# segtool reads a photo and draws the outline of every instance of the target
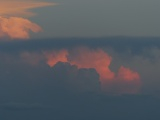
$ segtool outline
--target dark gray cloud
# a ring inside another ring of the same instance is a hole
[[[4,110],[15,111],[31,110],[35,110],[48,109],[52,109],[50,107],[46,106],[36,103],[28,104],[30,103],[15,103],[11,102],[13,103],[5,103],[0,105],[0,109]]]
[[[0,51],[3,52],[11,52],[30,51],[35,51],[48,50],[52,49],[73,48],[79,46],[86,46],[92,48],[100,48],[104,47],[111,48],[119,52],[123,53],[130,52],[133,54],[138,54],[142,53],[144,49],[150,49],[154,47],[160,47],[160,41],[159,43],[160,38],[156,37],[108,37],[104,38],[58,38],[48,39],[44,39],[25,41],[16,40],[14,41],[3,41],[3,39],[0,43]]]
[[[59,88],[61,89],[70,90],[70,92],[100,92],[100,85],[99,74],[97,72],[94,68],[87,69],[83,68],[79,69],[78,68],[76,65],[72,65],[69,63],[65,63],[59,62],[52,68],[53,71],[53,73],[54,79],[58,82],[56,83],[60,83]]]
[[[0,104],[2,102],[15,102],[17,103],[30,102],[32,103],[52,101],[54,100],[56,96],[62,96],[66,94],[80,93],[87,92],[100,92],[100,85],[99,76],[95,69],[78,69],[77,66],[71,65],[68,63],[64,63],[58,62],[55,66],[51,68],[47,64],[42,62],[42,63],[37,65],[33,65],[29,63],[27,63],[22,60],[22,62],[19,58],[16,62],[16,58],[11,57],[9,62],[5,60],[3,62],[1,59],[0,80],[0,94],[3,99],[0,100]]]
[[[159,110],[160,106],[159,99],[151,96],[145,96],[140,94],[150,94],[159,96],[159,82],[160,74],[159,76],[160,61],[159,63],[160,45],[159,38],[138,38],[116,37],[109,38],[89,38],[57,39],[22,41],[0,41],[0,67],[0,110],[1,114],[0,119],[11,120],[9,119],[18,120],[36,120],[34,119],[42,120],[46,119],[47,120],[60,119],[58,120],[75,119],[80,120],[91,119],[95,120],[99,119],[103,120],[110,119],[115,120],[120,119],[129,120],[127,119],[134,120],[159,119]],[[119,96],[118,95],[112,96],[113,94],[122,89],[131,89],[135,84],[122,83],[121,80],[112,82],[108,87],[112,94],[108,96],[100,90],[100,86],[99,75],[94,68],[79,68],[75,65],[65,62],[58,62],[55,66],[51,67],[46,63],[46,59],[43,54],[44,51],[49,53],[55,50],[67,49],[71,53],[77,55],[74,48],[84,46],[94,51],[97,49],[102,49],[112,57],[112,62],[109,67],[113,72],[117,73],[118,69],[122,65],[139,73],[141,79],[142,85],[139,92],[140,95],[125,95]]]
[[[49,81],[53,79],[53,71],[50,70],[49,66],[46,65],[46,58],[42,55],[44,51],[51,51],[56,50],[67,49],[70,51],[74,51],[74,48],[81,46],[84,46],[91,49],[95,49],[99,48],[102,49],[112,57],[112,62],[110,66],[109,66],[112,71],[116,73],[121,66],[122,65],[140,73],[142,84],[141,91],[148,93],[150,91],[154,92],[159,91],[157,84],[159,81],[159,75],[157,71],[159,71],[159,63],[158,59],[159,49],[160,45],[159,38],[153,37],[148,38],[142,37],[110,37],[106,38],[63,38],[39,40],[21,41],[0,41],[0,48],[1,74],[2,72],[1,78],[1,82],[7,84],[3,81],[8,80],[15,85],[14,80],[18,81],[19,86],[24,86],[28,81],[32,82],[32,80],[37,81],[42,81],[39,83],[35,82],[34,84],[38,84],[40,90],[40,83],[47,85],[44,82],[46,76],[47,78],[46,82],[49,86]],[[86,77],[80,79],[92,79]],[[94,77],[93,72],[89,75]],[[30,75],[35,72],[35,75]],[[78,79],[76,77],[71,79]],[[153,68],[156,68],[154,72]],[[111,89],[114,88],[112,85]],[[125,84],[123,85],[127,88]],[[52,82],[51,86],[54,83]],[[116,89],[117,85],[115,84]],[[25,83],[23,83],[24,81],[25,79]]]

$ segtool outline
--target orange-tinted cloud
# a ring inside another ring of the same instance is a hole
[[[126,68],[123,66],[121,66],[117,74],[116,81],[116,82],[120,84],[121,85],[117,85],[115,86],[119,86],[117,90],[121,91],[121,93],[136,93],[140,90],[141,84],[140,75],[136,72],[128,68]]]
[[[105,81],[102,85],[101,83],[102,90],[108,93],[117,94],[133,94],[138,93],[141,87],[141,84],[140,75],[136,72],[130,69],[123,66],[121,66],[118,71],[118,72],[115,77],[112,81]]]
[[[35,15],[34,14],[34,13],[28,10],[32,9],[42,7],[54,5],[56,5],[56,3],[44,2],[37,1],[33,0],[0,0],[0,16],[12,16],[16,17],[19,16],[17,17],[28,16],[26,17],[31,16]]]
[[[46,52],[44,52],[44,54],[47,60],[47,64],[52,67],[58,62],[68,62],[67,58],[68,52],[67,50],[62,50],[58,51]]]
[[[126,68],[123,66],[121,66],[118,72],[117,79],[120,79],[128,81],[136,80],[140,80],[140,77],[138,73],[133,71],[128,68]]]
[[[95,68],[100,75],[100,79],[102,80],[103,83],[103,80],[111,80],[113,79],[115,75],[114,74],[109,68],[110,65],[112,60],[112,57],[110,56],[102,50],[101,49],[95,50],[91,50],[87,48],[79,48],[73,51],[77,52],[74,55],[72,54],[68,56],[69,60],[70,63],[73,64],[77,65],[80,68]]]
[[[30,21],[26,19],[18,17],[11,17],[7,18],[3,17],[0,17],[0,37],[5,37],[7,36],[13,39],[28,39],[29,37],[29,32],[31,31],[36,33],[41,31],[42,30],[41,27],[34,23],[33,23]]]
[[[43,7],[47,6],[56,5],[55,3],[45,2],[41,2],[33,0],[0,0],[0,33],[0,37],[6,37],[6,36],[12,39],[28,39],[30,36],[30,32],[32,32],[36,33],[41,31],[42,30],[40,26],[36,24],[25,18],[23,17],[29,17],[34,15],[34,13],[28,10],[30,10],[36,8]]]
[[[112,59],[112,57],[110,56],[105,52],[101,49],[93,50],[86,48],[77,48],[71,51],[63,50],[56,52],[58,51],[49,52],[51,53],[46,52],[47,64],[52,67],[58,62],[67,62],[73,65],[75,65],[79,68],[93,68],[97,71],[100,76],[101,87],[103,91],[119,94],[120,93],[136,93],[138,92],[141,85],[140,76],[137,72],[133,71],[130,69],[123,66],[121,66],[117,74],[111,71],[110,68],[109,69]]]

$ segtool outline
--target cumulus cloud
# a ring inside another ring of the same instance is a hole
[[[1,55],[0,59],[1,63],[4,67],[1,70],[1,76],[5,76],[5,75],[9,77],[8,73],[9,67],[7,71],[6,69],[8,65],[17,64],[16,68],[18,66],[22,66],[18,60],[22,60],[24,64],[28,64],[25,66],[32,66],[33,68],[39,66],[48,64],[47,62],[49,58],[47,56],[53,56],[53,53],[59,53],[62,49],[62,51],[66,51],[67,55],[64,55],[65,59],[69,60],[68,55],[74,60],[78,55],[78,50],[72,48],[83,45],[88,46],[87,50],[91,51],[96,52],[98,48],[105,52],[109,56],[112,58],[111,64],[110,64],[109,68],[111,72],[114,72],[116,79],[109,80],[105,80],[105,84],[103,86],[103,90],[118,93],[116,92],[127,93],[137,93],[154,94],[159,95],[160,91],[159,85],[160,83],[159,79],[160,77],[159,70],[160,66],[159,61],[160,49],[159,51],[160,45],[158,39],[150,38],[143,39],[139,38],[130,38],[126,40],[118,40],[122,37],[115,39],[104,38],[104,40],[100,39],[93,40],[91,39],[56,39],[42,40],[20,41],[16,41],[0,42],[0,50]],[[130,71],[134,75],[131,75],[135,78],[131,80],[124,78],[128,75],[122,75],[124,74],[130,74]],[[46,78],[41,76],[41,77],[36,79],[35,83],[41,79],[41,81],[46,80]],[[49,77],[47,69],[45,69],[42,73],[46,73]],[[30,78],[32,82],[35,79],[31,74]],[[20,53],[22,58],[16,58],[19,54]],[[55,65],[54,64],[50,64],[51,68]],[[52,71],[50,76],[54,77]],[[122,69],[122,65],[126,70]],[[136,74],[138,74],[140,79],[138,78]],[[78,48],[80,51],[83,48]],[[44,53],[48,54],[50,55],[44,55]],[[56,57],[52,57],[53,60]],[[42,70],[43,68],[37,68]],[[60,59],[56,62],[61,61]],[[15,69],[18,71],[22,71]],[[25,73],[21,73],[22,75]],[[5,78],[5,80],[9,78]],[[8,71],[5,73],[3,72]],[[102,79],[101,84],[102,86]],[[137,47],[138,44],[138,49]],[[34,73],[36,72],[31,72]],[[25,75],[28,76],[30,75]]]
[[[68,60],[67,59],[68,51],[64,50],[59,50],[61,51],[54,51],[48,52],[44,52],[44,56],[46,57],[47,63],[49,66],[54,66],[57,62],[61,61],[59,62],[67,62]]]
[[[41,31],[42,30],[40,26],[32,22],[27,19],[22,18],[18,17],[11,17],[7,18],[3,17],[0,17],[0,37],[4,37],[7,36],[13,39],[28,39],[29,37],[29,32],[31,31],[36,33]]]
[[[101,49],[93,50],[86,48],[78,48],[73,51],[71,51],[69,57],[68,55],[68,59],[71,64],[75,64],[76,65],[80,68],[95,68],[100,75],[100,79],[103,80],[109,80],[113,79],[115,75],[114,74],[110,69],[109,67],[110,63],[111,65],[112,57],[110,56]]]
[[[123,66],[121,66],[118,73],[117,79],[121,79],[130,81],[135,80],[140,80],[139,74],[136,72],[134,72],[128,68],[126,68]]]
[[[75,65],[80,69],[84,69],[82,68],[88,69],[93,68],[97,71],[100,76],[101,86],[102,90],[108,92],[113,92],[113,88],[115,93],[137,93],[141,85],[140,79],[140,75],[137,72],[133,71],[130,69],[123,66],[121,66],[117,74],[110,70],[110,65],[112,61],[112,57],[110,56],[105,52],[101,49],[91,50],[93,49],[91,49],[83,47],[80,48],[76,48],[73,50],[67,51],[69,50],[56,51],[45,53],[46,56],[47,54],[47,64],[51,66],[52,68],[58,62],[67,62],[71,64],[71,65]],[[124,86],[127,86],[126,89],[124,89]],[[113,87],[115,87],[116,85],[116,88]]]
[[[128,65],[120,64],[113,72],[113,69],[110,69],[112,61],[113,63],[113,60],[115,65],[115,62],[119,63],[119,59],[117,58],[114,60],[111,55],[104,51],[103,49],[99,48],[94,49],[86,47],[79,47],[77,48],[65,49],[61,49],[47,50],[43,49],[40,51],[21,52],[21,58],[26,62],[33,65],[41,65],[41,63],[43,63],[47,64],[52,68],[59,62],[68,63],[71,65],[75,66],[79,69],[95,69],[98,74],[99,74],[99,78],[101,85],[101,89],[106,92],[112,93],[138,93],[141,87],[141,79],[139,74],[140,73],[135,70],[133,66],[128,68]],[[61,76],[65,76],[62,74],[63,69],[59,71],[59,72]],[[74,71],[73,70],[69,71],[74,73]],[[31,46],[30,48],[34,47],[36,46]],[[133,71],[131,68],[133,67]]]

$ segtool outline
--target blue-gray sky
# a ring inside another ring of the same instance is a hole
[[[39,32],[42,30],[36,26],[36,29],[33,29],[33,23],[37,24],[44,30],[41,33],[32,35],[33,38],[42,38],[65,37],[95,37],[118,36],[159,36],[160,27],[159,24],[160,19],[159,15],[160,7],[160,2],[157,0],[148,1],[150,0],[112,0],[79,0],[81,1],[75,0],[28,0],[30,1],[24,0],[5,0],[7,1],[0,0],[1,4],[1,8],[0,17],[22,17],[25,19],[31,20],[32,24],[28,29],[26,26],[26,21],[23,20],[23,25],[20,26],[21,29],[25,27],[25,29],[30,30],[34,32]],[[9,31],[1,30],[4,32],[3,35],[7,33],[11,38],[22,38],[22,36],[14,36],[8,33],[12,31],[8,30]],[[29,38],[30,37],[26,35],[25,38]],[[7,18],[11,21],[13,20]]]
[[[42,9],[36,10],[39,15],[32,19],[37,22],[45,29],[44,33],[37,36],[44,37],[89,37],[120,36],[118,35],[127,36],[159,36],[160,27],[159,23],[160,19],[159,15],[160,7],[160,1],[156,0],[127,0],[78,0],[47,0],[50,2],[55,2],[59,4],[59,5]]]

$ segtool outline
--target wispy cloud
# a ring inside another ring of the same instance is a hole
[[[34,15],[34,13],[30,11],[32,9],[41,7],[52,6],[57,4],[55,3],[47,2],[43,2],[32,0],[7,0],[3,1],[5,0],[0,0],[0,16],[14,16],[18,17],[16,16],[20,17],[18,16],[23,17],[30,16]]]

